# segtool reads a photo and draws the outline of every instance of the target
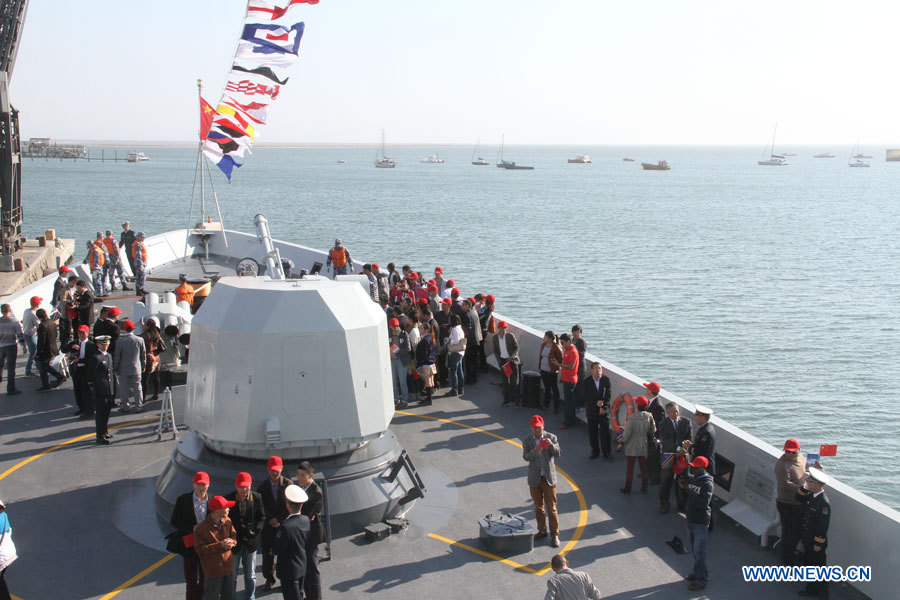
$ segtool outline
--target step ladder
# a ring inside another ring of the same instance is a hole
[[[157,442],[162,439],[163,434],[172,432],[172,439],[177,439],[177,428],[175,422],[174,409],[171,388],[167,386],[163,394],[163,398],[160,410],[158,426],[156,431],[157,435]]]

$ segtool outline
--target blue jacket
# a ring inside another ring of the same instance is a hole
[[[277,530],[276,537],[271,550],[278,558],[276,565],[276,574],[281,581],[291,581],[304,577],[306,570],[306,544],[310,531],[310,522],[308,517],[299,513],[295,516],[292,515],[285,519]]]
[[[711,501],[714,490],[713,476],[708,473],[704,474],[705,475],[692,477],[690,483],[688,490],[688,495],[685,506],[686,522],[698,524],[709,523],[711,515]]]

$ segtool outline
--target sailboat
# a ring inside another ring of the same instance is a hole
[[[773,138],[770,153],[770,158],[767,160],[759,160],[757,165],[768,166],[783,166],[788,164],[784,156],[775,154],[774,151],[775,136],[777,133],[777,122],[773,134]]]
[[[861,154],[859,150],[859,140],[858,138],[855,150],[851,156],[851,159],[855,159],[855,162],[848,162],[848,166],[852,168],[870,167],[870,163],[860,159],[866,156]]]
[[[376,168],[395,168],[396,164],[395,161],[385,155],[385,134],[383,129],[382,134],[381,144],[379,148],[376,152],[375,165]]]
[[[505,161],[503,158],[504,145],[505,141],[505,134],[503,134],[501,138],[501,145],[498,154],[497,160],[496,167],[501,168],[506,168],[510,164],[514,164],[509,161]]]
[[[473,153],[471,163],[472,165],[481,166],[486,166],[490,163],[487,161],[478,154],[480,143],[480,137],[476,143]]]

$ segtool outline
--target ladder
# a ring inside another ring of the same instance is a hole
[[[177,439],[177,429],[174,414],[174,409],[171,388],[167,386],[163,394],[163,398],[160,410],[158,426],[156,430],[158,442],[162,439],[163,434],[172,432],[172,439]]]

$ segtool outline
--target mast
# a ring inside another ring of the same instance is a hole
[[[773,138],[770,155],[775,156],[774,153],[774,145],[776,137],[777,131],[777,122],[773,133]]]
[[[198,161],[202,161],[202,152],[203,138],[202,131],[203,127],[202,123],[203,117],[202,88],[202,79],[197,79],[198,99],[198,104],[200,119],[200,126],[198,130]],[[203,222],[205,210],[205,194],[203,170],[201,166],[200,173],[200,221]]]

